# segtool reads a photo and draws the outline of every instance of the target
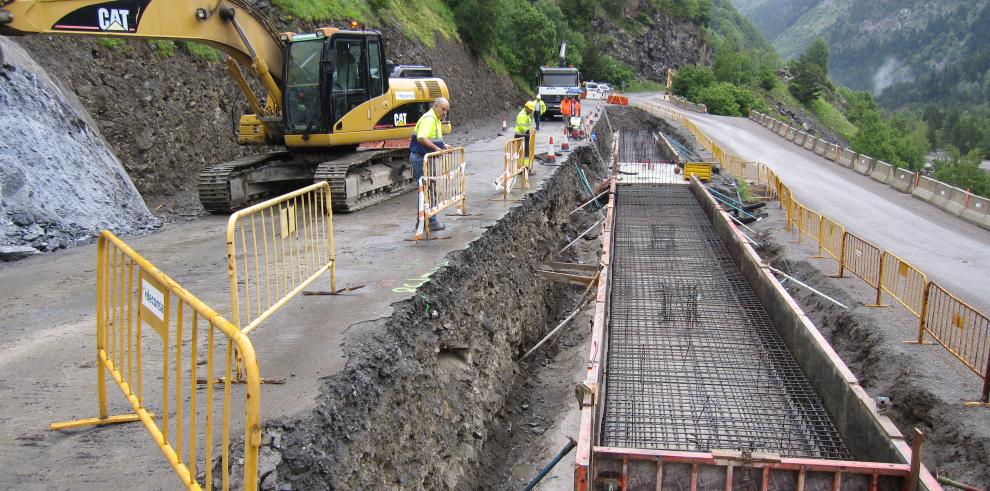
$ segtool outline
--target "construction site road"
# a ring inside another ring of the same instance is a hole
[[[768,164],[792,191],[800,202],[845,226],[848,231],[892,252],[927,274],[929,279],[944,286],[984,312],[990,311],[990,231],[972,225],[935,207],[828,160],[793,144],[747,118],[718,116],[682,110],[667,102],[661,101],[656,93],[630,95],[630,104],[642,107],[651,105],[668,109],[685,115],[727,152],[745,159]]]
[[[0,370],[4,374],[0,386],[4,399],[0,409],[0,463],[6,471],[0,477],[0,489],[101,489],[126,481],[128,489],[177,489],[182,485],[146,431],[138,424],[86,427],[57,432],[47,430],[49,423],[97,416],[95,348],[96,244],[91,244],[0,266]],[[511,135],[496,137],[490,130],[466,146],[469,217],[442,216],[448,229],[433,235],[444,239],[414,243],[417,193],[409,193],[355,213],[334,215],[338,288],[364,287],[338,296],[300,296],[250,334],[264,377],[287,379],[285,384],[262,386],[262,420],[294,414],[314,406],[322,380],[343,368],[346,361],[342,347],[346,337],[374,335],[375,320],[391,315],[393,303],[410,297],[442,264],[446,253],[466,247],[517,203],[496,200],[503,195],[492,186],[503,165],[503,144]],[[226,216],[207,216],[169,224],[155,234],[123,239],[169,276],[225,316],[230,316],[225,244]],[[537,153],[546,152],[549,137],[560,138],[562,123],[544,122],[537,139]],[[118,389],[109,383],[110,415],[132,412]],[[529,191],[512,190],[516,199],[540,187],[542,180],[553,172],[554,167],[538,165]],[[329,290],[329,280],[319,280],[307,290]],[[597,104],[589,100],[584,109],[589,114]],[[244,396],[236,386],[234,400]]]

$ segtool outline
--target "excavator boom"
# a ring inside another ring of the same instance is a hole
[[[243,65],[251,67],[269,92],[269,104],[280,105],[283,72],[284,46],[278,34],[263,16],[244,2],[236,0],[0,0],[0,35],[50,34],[157,39],[198,42],[214,47]],[[249,99],[255,95],[246,94]]]

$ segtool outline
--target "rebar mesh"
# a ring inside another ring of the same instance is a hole
[[[601,443],[607,446],[648,449],[703,451],[715,449],[750,449],[777,453],[786,457],[845,459],[852,458],[814,389],[774,329],[767,314],[718,237],[690,190],[681,186],[653,186],[631,185],[618,189],[615,231],[605,406]]]
[[[675,156],[669,155],[669,151],[665,148],[659,134],[645,131],[629,131],[623,130],[619,137],[619,152],[618,171],[621,184],[686,184],[683,176],[675,172]]]

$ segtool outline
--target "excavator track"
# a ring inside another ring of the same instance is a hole
[[[284,158],[290,154],[286,150],[246,156],[225,163],[211,165],[202,170],[197,179],[197,186],[200,202],[207,211],[216,214],[225,214],[268,197],[265,193],[248,196],[232,192],[232,181],[236,180],[239,176],[260,168],[274,160]]]
[[[353,212],[386,200],[413,189],[415,185],[408,159],[408,149],[380,150],[356,152],[333,160],[322,162],[317,166],[314,178],[316,182],[324,180],[330,183],[333,209],[339,212]]]

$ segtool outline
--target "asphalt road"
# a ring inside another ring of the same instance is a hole
[[[745,159],[767,163],[792,190],[799,201],[839,222],[851,232],[897,255],[927,274],[929,279],[944,286],[984,312],[990,313],[990,231],[974,226],[935,207],[796,146],[749,119],[701,114],[682,110],[659,100],[657,94],[636,94],[631,97],[633,104],[654,104],[685,114],[703,131],[724,149]]]
[[[0,391],[4,399],[0,409],[0,461],[5,471],[0,478],[0,489],[101,489],[127,481],[127,489],[178,489],[181,483],[145,430],[138,424],[82,428],[57,432],[47,430],[48,423],[97,416],[95,362],[95,248],[93,244],[0,266]],[[409,193],[355,213],[334,215],[338,287],[365,285],[362,289],[337,297],[301,295],[250,334],[264,377],[287,378],[287,384],[262,386],[262,419],[292,414],[313,407],[322,379],[342,369],[346,361],[341,347],[346,337],[373,335],[372,321],[392,314],[391,304],[408,298],[442,264],[445,253],[464,248],[517,203],[492,200],[501,197],[492,184],[503,165],[503,143],[512,135],[496,137],[492,131],[499,123],[493,120],[491,125],[467,136],[468,204],[469,217],[443,217],[449,228],[438,235],[449,238],[419,243],[408,241],[414,234],[416,193]],[[124,238],[135,250],[223,315],[229,315],[224,236],[226,217],[216,216],[169,224],[153,235]],[[546,152],[548,137],[562,134],[561,122],[543,122],[536,153]],[[112,415],[131,412],[115,384],[107,380]],[[538,165],[529,193],[556,169]],[[232,435],[242,434],[241,409],[233,410]],[[329,290],[329,282],[317,281],[309,290]],[[243,393],[235,387],[232,398],[243,401]],[[518,188],[512,194],[519,198],[526,193]],[[593,103],[584,105],[589,114]]]

